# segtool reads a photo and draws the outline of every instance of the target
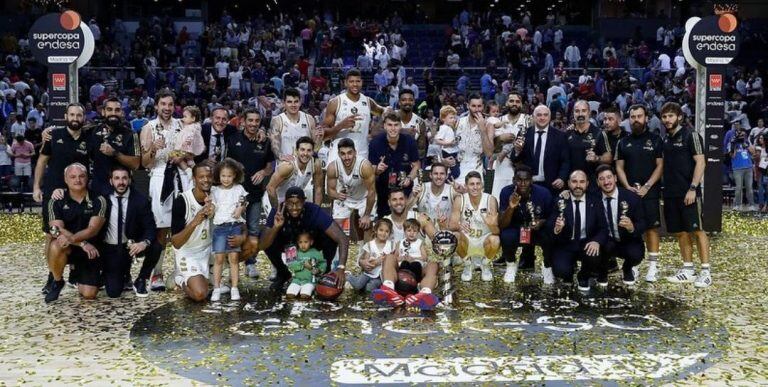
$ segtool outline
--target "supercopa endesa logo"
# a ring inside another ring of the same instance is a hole
[[[689,18],[685,25],[686,32],[683,41],[683,49],[686,59],[690,65],[696,67],[712,65],[725,65],[731,62],[738,52],[740,45],[740,39],[738,33],[738,21],[735,16],[729,13],[724,13],[717,16],[711,16],[703,18],[695,17]]]
[[[94,41],[92,33],[87,25],[83,23],[79,14],[71,9],[62,13],[50,13],[39,18],[33,25],[29,33],[31,51],[37,60],[45,64],[70,64],[77,61],[79,66],[80,61],[87,62],[93,53]]]

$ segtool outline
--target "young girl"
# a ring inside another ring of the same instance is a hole
[[[198,107],[194,106],[188,106],[183,108],[182,125],[182,129],[176,138],[176,142],[173,147],[172,156],[181,157],[182,161],[178,165],[180,169],[184,170],[193,164],[192,159],[196,156],[200,155],[205,149],[204,141],[201,134],[201,113]]]
[[[380,219],[375,223],[374,230],[374,238],[363,246],[361,253],[358,259],[358,263],[364,272],[358,275],[348,275],[347,280],[354,289],[358,291],[364,289],[369,292],[380,287],[382,283],[380,278],[384,256],[395,253],[395,243],[390,238],[392,231],[392,222],[388,219]]]
[[[238,286],[239,270],[239,257],[240,247],[230,247],[228,243],[228,237],[243,234],[245,229],[245,220],[242,215],[247,205],[247,193],[240,183],[242,182],[244,173],[242,164],[230,158],[226,158],[217,165],[214,171],[214,185],[211,190],[211,199],[216,206],[213,221],[214,226],[212,231],[213,237],[212,249],[215,256],[215,262],[213,271],[214,283],[214,288],[211,298],[212,303],[220,300],[221,294],[220,285],[223,265],[226,257],[229,261],[231,281],[231,300],[236,301],[240,299]]]
[[[322,253],[318,250],[312,247],[313,241],[311,234],[307,232],[302,232],[297,237],[297,241],[298,249],[296,257],[291,257],[286,254],[286,264],[292,274],[292,280],[286,292],[286,298],[294,298],[298,296],[303,299],[307,299],[311,298],[315,285],[316,281],[322,273],[324,273],[327,265]]]
[[[457,178],[460,173],[458,158],[459,151],[458,144],[458,140],[455,134],[455,130],[457,119],[457,110],[448,104],[440,109],[440,120],[442,123],[434,139],[435,144],[441,147],[441,159],[445,161],[454,161],[455,165],[450,168],[450,174],[453,178]]]

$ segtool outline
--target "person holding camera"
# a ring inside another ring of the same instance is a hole
[[[738,211],[742,210],[749,211],[756,211],[752,186],[753,178],[753,157],[755,150],[748,138],[748,130],[738,128],[726,149],[731,161],[731,165],[733,176],[735,183],[735,196],[733,204],[733,210]],[[743,191],[746,187],[746,204],[743,200]]]

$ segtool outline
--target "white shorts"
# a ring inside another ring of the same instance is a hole
[[[157,168],[150,173],[149,188],[149,194],[151,201],[152,212],[156,223],[157,228],[167,228],[171,227],[172,209],[174,195],[170,195],[164,202],[160,201],[164,177],[164,173]],[[182,185],[178,192],[182,192],[192,187],[191,180],[187,174],[180,174]]]
[[[501,163],[496,165],[495,169],[493,185],[492,190],[492,195],[498,200],[500,197],[500,193],[503,188],[514,183],[514,167],[510,163],[508,158]]]
[[[177,279],[177,285],[181,286],[182,284],[186,285],[189,278],[200,275],[207,279],[209,278],[209,268],[210,250],[204,253],[192,254],[175,249],[174,248],[177,277],[181,277],[181,284]]]
[[[300,285],[293,283],[291,283],[287,289],[286,294],[289,295],[296,296],[300,293],[302,295],[309,297],[311,296],[314,290],[315,285],[311,283]]]
[[[333,203],[332,215],[333,219],[346,219],[350,217],[352,210],[357,210],[359,215],[362,216],[365,210],[366,204],[366,199],[364,198],[358,201],[346,200],[344,203],[338,200],[334,200]],[[375,203],[372,209],[371,217],[375,217],[376,207]]]
[[[32,172],[31,164],[29,163],[25,164],[17,163],[14,166],[14,172],[16,176],[31,176]]]
[[[485,240],[492,234],[486,234],[478,238],[467,237],[468,239],[467,256],[470,257],[478,256],[479,257],[485,257],[484,245]]]

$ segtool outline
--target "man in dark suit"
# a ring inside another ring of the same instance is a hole
[[[553,232],[553,271],[555,276],[562,279],[566,283],[571,283],[573,279],[575,261],[581,261],[581,267],[577,276],[579,290],[588,292],[590,287],[589,282],[590,278],[598,269],[600,262],[600,251],[607,241],[607,230],[605,214],[600,200],[594,196],[586,196],[588,182],[586,172],[578,170],[571,173],[568,181],[569,193],[569,199],[558,198],[549,219],[547,228]]]
[[[534,126],[527,131],[524,138],[517,139],[514,144],[515,150],[515,162],[527,165],[533,170],[533,184],[541,185],[550,190],[555,197],[565,186],[565,182],[568,178],[570,165],[567,140],[564,133],[550,127],[550,111],[545,105],[539,105],[534,110]]]
[[[211,113],[211,123],[202,124],[201,133],[205,146],[205,151],[194,158],[195,163],[199,163],[206,159],[210,159],[217,162],[221,161],[225,157],[226,151],[227,141],[238,132],[238,129],[228,123],[229,117],[227,109],[223,107],[215,107]]]
[[[598,271],[598,285],[607,286],[608,274],[608,260],[613,257],[623,258],[623,282],[627,285],[634,285],[639,275],[638,267],[644,256],[645,246],[642,236],[646,229],[645,219],[641,200],[638,195],[628,190],[616,186],[617,177],[610,165],[600,165],[596,170],[597,181],[601,192],[600,198],[602,202],[606,217],[608,229],[608,240],[601,250],[601,262]]]
[[[105,289],[109,297],[115,298],[121,295],[126,277],[130,278],[130,269],[133,258],[145,252],[150,245],[157,242],[154,237],[156,233],[156,226],[148,198],[131,189],[131,179],[130,172],[123,166],[116,166],[111,170],[110,183],[114,191],[106,198],[109,206],[102,251],[103,269],[102,275],[104,282]],[[146,283],[157,260],[152,261],[148,255],[144,260],[139,274],[133,284],[134,291],[138,297],[147,297],[147,290]]]

